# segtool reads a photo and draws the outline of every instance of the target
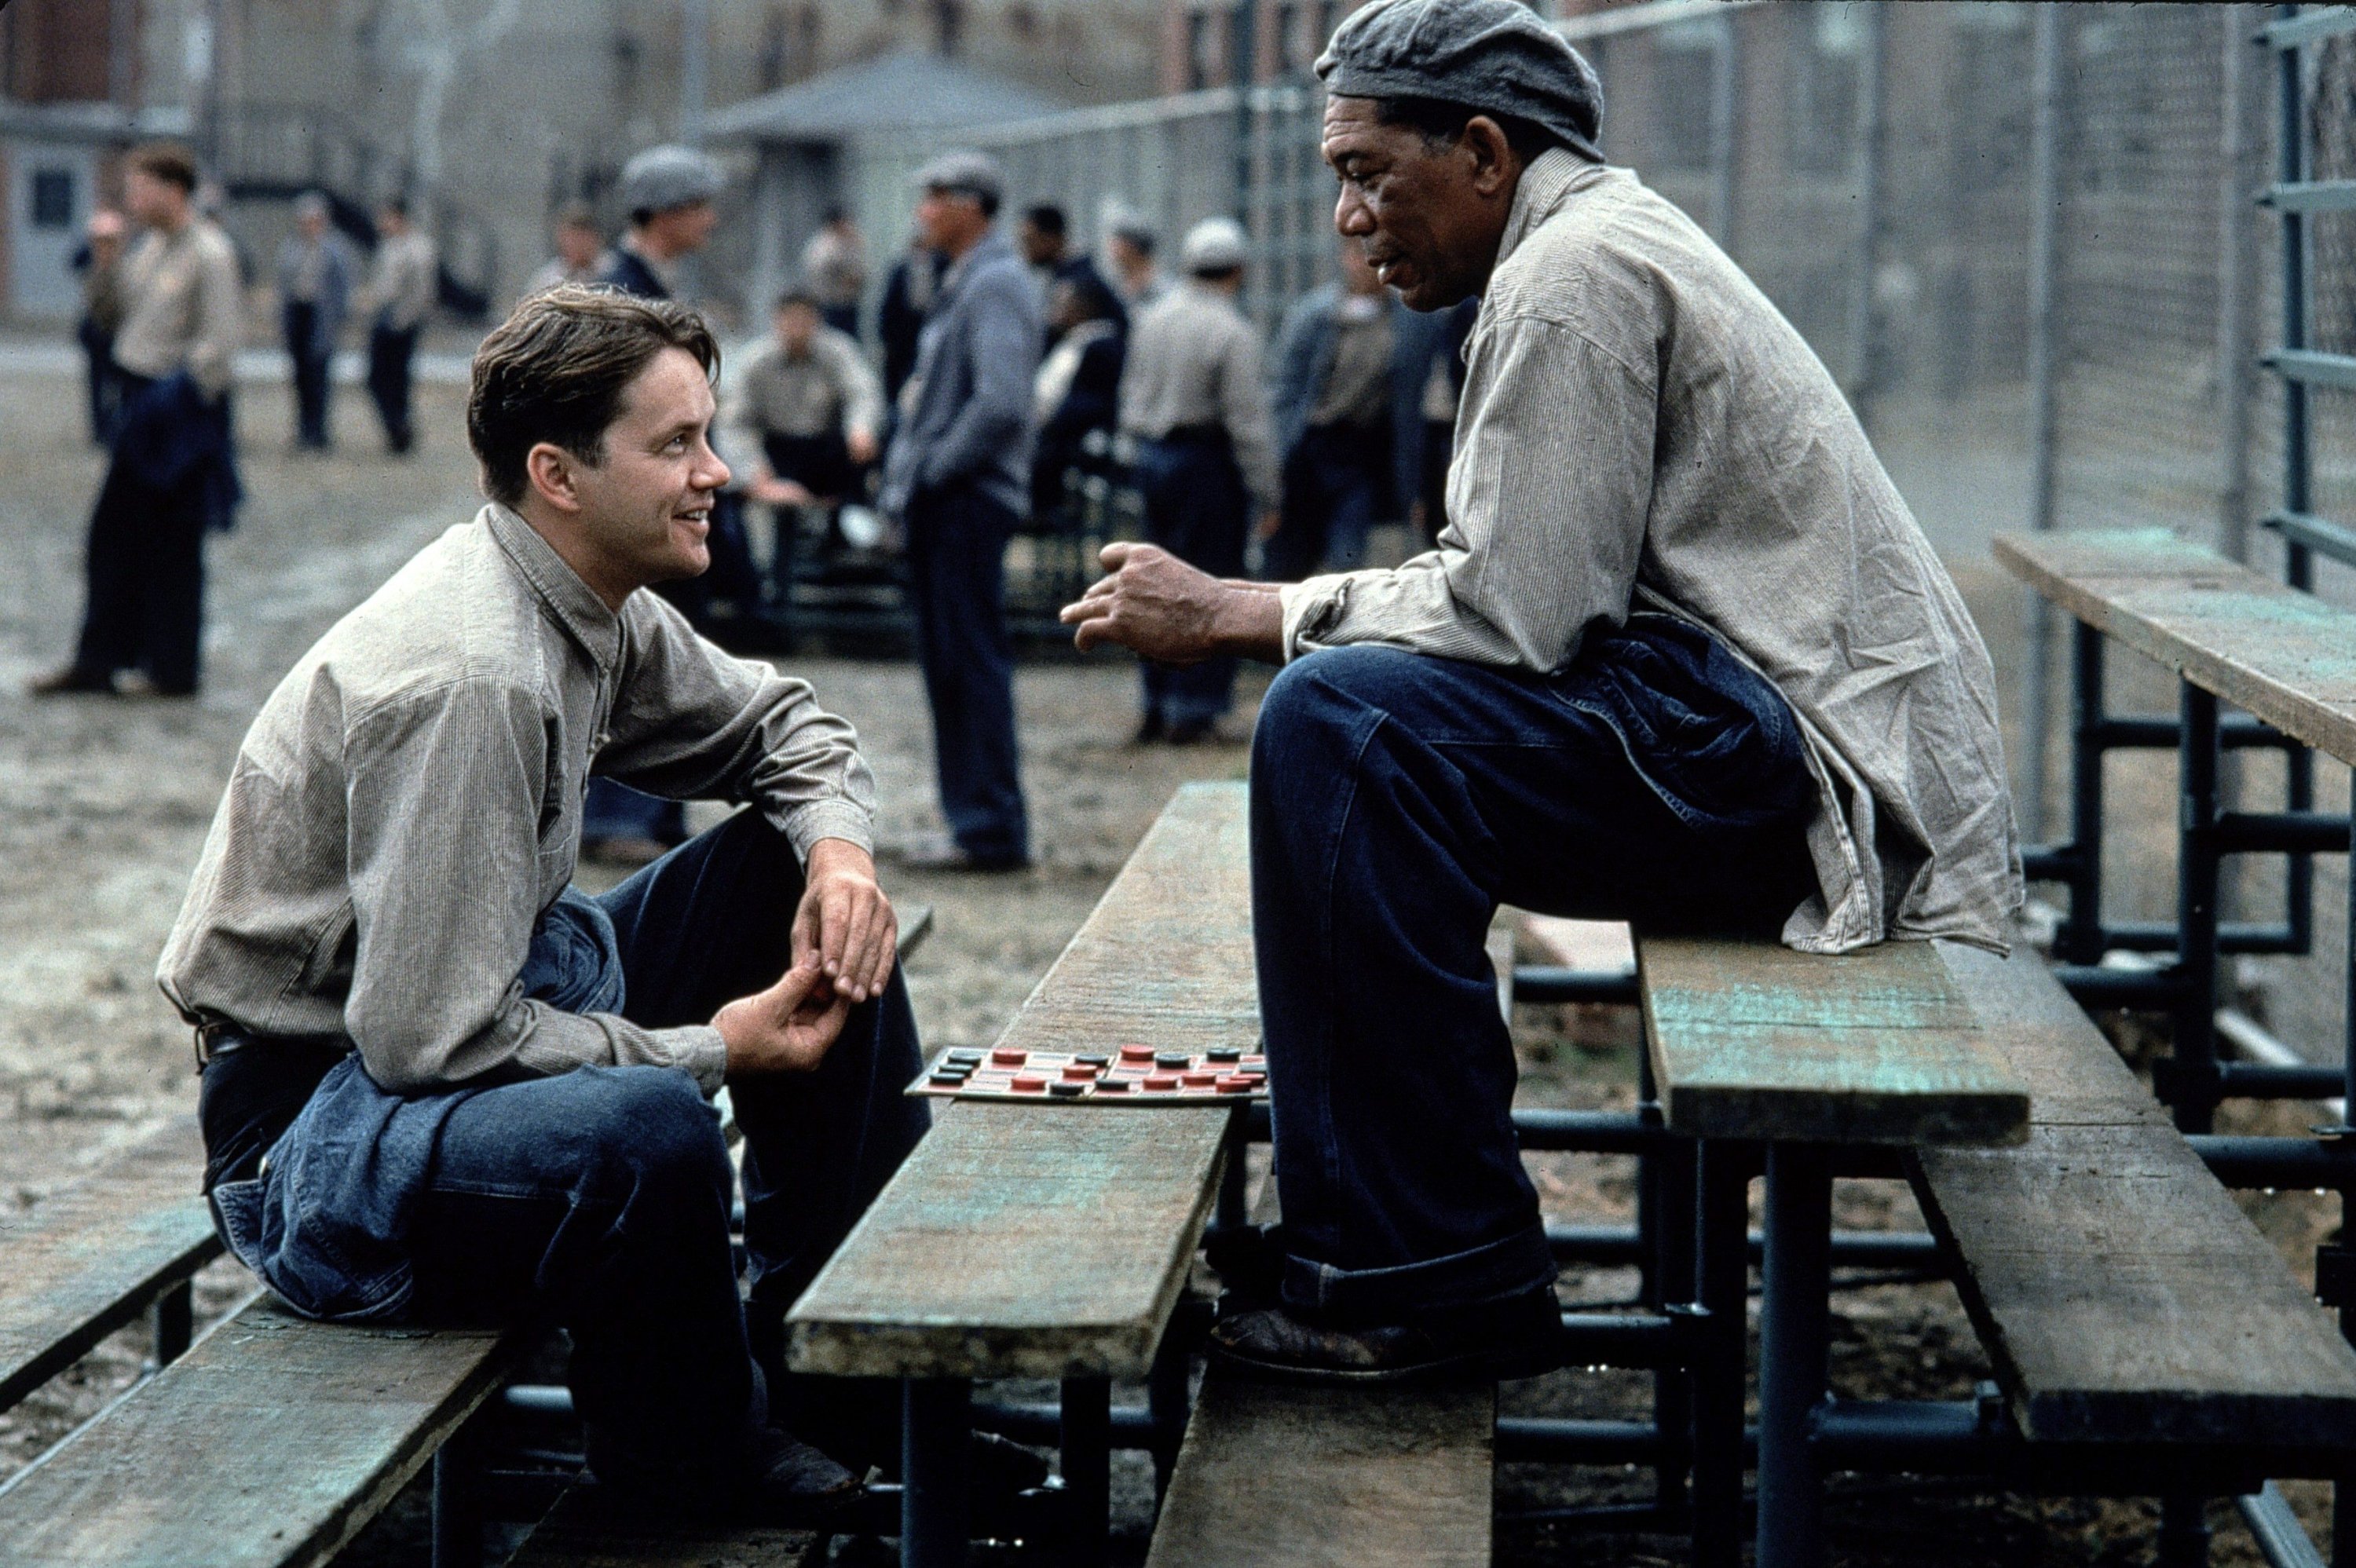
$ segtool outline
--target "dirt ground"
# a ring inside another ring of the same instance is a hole
[[[284,388],[249,391],[240,408],[250,499],[241,528],[211,547],[206,693],[193,704],[80,699],[35,704],[19,695],[24,679],[64,656],[76,622],[81,529],[101,465],[81,437],[74,382],[26,374],[0,379],[0,549],[16,566],[0,576],[0,1211],[28,1210],[163,1119],[191,1108],[194,1086],[186,1032],[153,987],[152,969],[244,726],[274,681],[308,643],[436,532],[469,517],[477,504],[453,388],[423,389],[423,451],[405,463],[383,459],[362,400],[348,389],[338,401],[338,455],[291,456]],[[1173,788],[1185,779],[1241,777],[1250,703],[1231,720],[1232,742],[1184,751],[1130,747],[1134,672],[1123,660],[1029,662],[1018,677],[1025,773],[1042,863],[1025,876],[976,880],[916,875],[885,862],[894,897],[935,906],[937,926],[908,973],[927,1044],[988,1044],[1058,952]],[[2000,1568],[2138,1563],[2149,1554],[2153,1513],[2143,1504],[2009,1501],[1849,1486],[1832,1513],[1839,1563]],[[1961,1398],[1987,1372],[1954,1295],[1944,1285],[1884,1285],[1837,1295],[1834,1379],[1840,1393]],[[926,711],[913,667],[884,658],[795,657],[784,662],[857,724],[878,776],[885,848],[935,827]],[[1646,1497],[1647,1476],[1515,1466],[1500,1472],[1497,1563],[1514,1567],[1680,1562],[1679,1540],[1580,1530],[1544,1510]],[[1527,1104],[1624,1105],[1633,1098],[1633,1023],[1626,1017],[1524,1007],[1515,1017]],[[138,1373],[140,1338],[127,1331],[0,1423],[0,1479],[125,1387]],[[1532,1162],[1550,1219],[1594,1222],[1632,1213],[1630,1162],[1600,1157],[1539,1156]],[[1507,1411],[1604,1416],[1645,1413],[1648,1376],[1567,1372],[1506,1390]],[[1973,538],[1953,561],[2012,690],[2019,601]],[[2251,1198],[2252,1208],[2302,1275],[2334,1217],[2306,1197]],[[1856,1229],[1920,1225],[1901,1188],[1844,1183],[1837,1222]],[[425,1561],[420,1500],[411,1497],[350,1557],[387,1565]],[[1119,1472],[1123,1553],[1141,1560],[1151,1498],[1141,1462],[1129,1456]],[[2156,770],[2118,779],[2121,805],[2166,832],[2168,777]],[[1633,1274],[1573,1269],[1562,1282],[1566,1302],[1625,1300]],[[201,1279],[200,1309],[216,1317],[252,1288],[234,1264],[219,1264]],[[2230,1509],[2219,1508],[2218,1563],[2258,1562]],[[2312,1117],[2295,1105],[2230,1116],[2248,1130],[2295,1130]],[[2288,1488],[2317,1526],[2329,1508],[2314,1488]]]

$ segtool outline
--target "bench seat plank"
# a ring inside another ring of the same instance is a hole
[[[98,1172],[48,1197],[27,1214],[0,1214],[0,1411],[13,1405],[133,1319],[162,1291],[194,1274],[220,1253],[205,1201],[197,1191],[204,1157],[193,1117],[177,1118],[120,1153]]]
[[[1970,1009],[1928,943],[1891,943],[1838,956],[1813,955],[1762,943],[1645,936],[1638,942],[1648,1045],[1670,1129],[1703,1137],[1852,1143],[2003,1143],[2019,1141],[2027,1126],[2029,1091],[2006,1061],[1982,1039]]]
[[[1041,1106],[952,1103],[790,1314],[789,1358],[799,1371],[884,1376],[1140,1376],[1148,1369],[1215,1197],[1230,1110],[1226,1106]],[[1239,784],[1183,787],[999,1043],[1057,1050],[1107,1048],[1135,1040],[1176,1051],[1258,1043],[1258,1021],[1251,946],[1245,791]]]
[[[1994,1045],[2033,1083],[2079,1082],[2085,1091],[2051,1107],[2039,1098],[2029,1144],[2015,1150],[1922,1149],[1912,1159],[1917,1193],[1932,1228],[1961,1260],[1957,1283],[2025,1435],[2044,1442],[2356,1443],[2356,1355],[2282,1259],[2129,1075],[2112,1047],[2032,953],[2008,960],[1954,946],[1941,954]]]
[[[616,1507],[602,1502],[594,1487],[566,1490],[507,1563],[506,1568],[805,1568],[822,1561],[826,1540],[811,1531],[774,1527],[649,1520],[644,1507]]]
[[[1494,1383],[1363,1389],[1280,1385],[1237,1378],[1215,1364],[1204,1379],[1147,1559],[1147,1568],[1183,1568],[1215,1563],[1225,1568],[1485,1568],[1490,1561],[1495,1394]]]
[[[512,1357],[497,1332],[326,1326],[305,1321],[263,1298],[216,1327],[166,1371],[101,1415],[74,1439],[0,1487],[0,1563],[11,1568],[303,1568],[330,1560],[425,1464],[438,1446],[495,1388]]]
[[[2344,761],[2356,761],[2356,613],[2278,582],[2158,528],[1997,538],[1993,551],[2000,562],[2072,615],[2288,734]]]

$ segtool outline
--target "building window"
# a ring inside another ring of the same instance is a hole
[[[1789,158],[1794,170],[1835,175],[1848,170],[1855,134],[1865,37],[1863,19],[1849,3],[1837,3],[1790,13],[1796,27],[1790,78]]]
[[[1302,53],[1302,17],[1301,5],[1291,0],[1281,0],[1273,6],[1271,22],[1276,37],[1275,68],[1279,77],[1290,77],[1303,71],[1308,62]]]
[[[64,229],[72,228],[75,213],[75,175],[70,168],[37,168],[32,175],[30,196],[30,222],[37,229]]]
[[[1665,169],[1706,169],[1711,157],[1713,87],[1719,51],[1724,41],[1724,28],[1717,23],[1705,21],[1664,27],[1654,40],[1656,66],[1654,107],[1656,165]]]
[[[1189,91],[1205,91],[1217,83],[1221,73],[1221,37],[1217,16],[1206,10],[1194,9],[1187,15],[1187,37],[1186,84]]]

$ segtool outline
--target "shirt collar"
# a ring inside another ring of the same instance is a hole
[[[621,244],[623,249],[637,258],[650,272],[667,292],[677,293],[678,261],[658,259],[642,247],[635,234],[625,235]]]
[[[621,620],[525,519],[504,505],[489,503],[478,517],[518,573],[533,591],[562,629],[603,671],[620,657]]]
[[[1501,238],[1497,260],[1502,264],[1546,219],[1553,215],[1569,196],[1599,182],[1609,173],[1606,166],[1585,159],[1557,146],[1544,152],[1523,169]]]

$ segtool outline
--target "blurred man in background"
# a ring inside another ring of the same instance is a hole
[[[948,839],[907,850],[908,862],[935,869],[998,871],[1024,868],[1030,858],[1015,730],[1011,661],[1003,618],[1003,551],[1028,502],[1033,383],[1044,333],[1038,301],[1022,260],[995,224],[1004,181],[996,161],[978,152],[946,153],[919,171],[916,219],[926,246],[948,262],[924,325],[916,365],[903,392],[899,427],[886,458],[880,508],[905,526],[919,653],[933,715],[938,785]]]
[[[1176,557],[1219,579],[1242,576],[1247,537],[1254,512],[1271,518],[1278,501],[1278,479],[1259,337],[1236,304],[1244,279],[1247,237],[1234,219],[1215,217],[1190,229],[1181,250],[1187,283],[1144,314],[1132,338],[1122,389],[1120,429],[1137,443],[1132,474],[1144,506],[1147,539]],[[1216,721],[1231,706],[1236,660],[1215,656],[1183,667],[1149,661],[1142,669],[1142,712],[1137,741],[1189,744],[1212,738]]]
[[[380,240],[369,290],[375,313],[369,341],[369,387],[391,453],[403,455],[412,449],[414,438],[411,413],[413,357],[420,333],[436,295],[437,256],[431,238],[412,228],[405,200],[396,197],[380,204],[377,218]]]
[[[526,297],[566,283],[586,283],[595,279],[605,251],[605,240],[594,209],[587,202],[574,201],[561,208],[552,232],[556,254],[541,266],[527,283],[522,293]]]
[[[125,178],[125,205],[144,232],[122,262],[122,321],[112,347],[122,407],[111,461],[91,519],[86,554],[87,605],[73,661],[31,683],[32,694],[193,695],[198,685],[205,532],[230,525],[239,496],[228,410],[233,356],[242,333],[242,305],[235,252],[221,230],[193,209],[197,171],[193,154],[175,144],[153,144],[133,151]]]
[[[774,507],[801,507],[862,495],[864,473],[879,453],[884,411],[882,386],[852,337],[822,321],[819,299],[808,289],[795,288],[779,296],[773,314],[773,336],[733,370],[721,427],[744,472],[744,492],[750,500]]]
[[[1156,267],[1157,233],[1146,219],[1135,211],[1121,210],[1107,222],[1106,254],[1114,272],[1111,281],[1132,318],[1166,295],[1172,285]]]
[[[838,205],[828,209],[822,226],[811,238],[801,255],[803,283],[815,296],[826,325],[856,340],[858,334],[858,308],[866,280],[866,258],[863,239],[847,209]]]
[[[295,444],[300,451],[325,452],[330,449],[331,361],[356,283],[356,265],[348,242],[330,228],[328,199],[316,190],[298,196],[294,204],[294,230],[281,246],[276,265],[284,340],[290,357],[296,411]]]
[[[1101,281],[1060,281],[1050,297],[1049,327],[1055,343],[1041,363],[1034,383],[1033,416],[1037,432],[1032,478],[1033,520],[1054,527],[1066,522],[1074,474],[1107,473],[1111,465],[1109,442],[1118,423],[1119,392],[1126,356],[1126,337],[1119,323],[1119,303]]]
[[[1050,204],[1042,204],[1027,208],[1021,222],[1018,241],[1024,259],[1033,272],[1043,314],[1052,304],[1055,286],[1061,282],[1088,283],[1102,288],[1116,303],[1116,324],[1125,332],[1128,326],[1127,311],[1087,255],[1073,251],[1069,243],[1068,220],[1062,208]],[[1048,341],[1052,344],[1055,333],[1051,323]]]

